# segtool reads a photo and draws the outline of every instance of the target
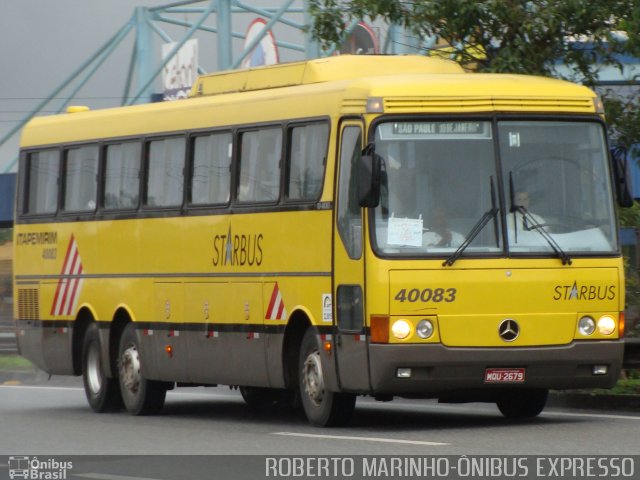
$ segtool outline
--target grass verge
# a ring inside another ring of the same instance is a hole
[[[32,371],[36,369],[31,362],[25,358],[15,354],[0,354],[0,371]]]
[[[594,395],[640,395],[640,370],[623,370],[623,374],[614,387],[610,389],[587,389],[579,390],[580,393],[584,393]]]

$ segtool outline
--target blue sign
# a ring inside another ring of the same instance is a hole
[[[12,226],[14,217],[14,203],[15,195],[16,173],[11,173],[9,174],[0,174],[0,227],[7,227]]]

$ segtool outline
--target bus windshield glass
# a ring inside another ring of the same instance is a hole
[[[558,248],[567,254],[610,253],[618,250],[603,128],[595,122],[523,121],[498,121],[496,131],[492,121],[398,121],[379,123],[375,131],[375,151],[381,156],[383,167],[380,203],[374,214],[373,243],[377,252],[386,256],[450,256],[464,244],[464,255],[496,255],[507,251],[512,254],[557,255]],[[501,172],[498,171],[497,158],[501,158]]]
[[[615,228],[611,187],[603,129],[598,123],[522,121],[497,123],[503,173],[508,207],[506,224],[510,251],[514,253],[548,252],[552,248],[539,230],[547,231],[560,248],[569,254],[573,252],[590,252],[605,253],[617,250],[617,236]]]

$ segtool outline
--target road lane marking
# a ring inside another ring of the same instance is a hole
[[[74,472],[73,476],[83,478],[87,478],[97,480],[157,480],[157,479],[146,477],[138,477],[117,475],[109,474],[95,473],[91,473],[75,474]]]
[[[229,400],[233,399],[240,400],[240,395],[233,392],[227,393],[203,392],[178,392],[173,391],[168,392],[169,398],[174,397],[196,397],[204,399],[224,399]],[[12,384],[7,382],[0,384],[0,388],[27,389],[53,390],[70,391],[84,391],[83,387],[75,387],[36,385],[32,385]]]
[[[34,389],[51,390],[74,391],[83,391],[83,388],[77,387],[64,387],[48,386],[26,385],[22,385],[0,384],[0,388],[23,389]]]
[[[448,443],[436,442],[409,440],[375,437],[345,436],[336,435],[314,434],[310,434],[290,432],[273,432],[272,435],[288,436],[312,438],[338,440],[348,440],[372,442],[402,444],[429,446],[446,446],[451,445]]]
[[[640,420],[640,416],[633,416],[632,412],[629,416],[625,415],[603,414],[585,413],[581,413],[559,412],[543,412],[540,416],[558,416],[581,417],[594,418],[611,419],[634,420]]]
[[[489,416],[493,416],[502,417],[497,412],[487,408],[480,410],[473,410],[460,406],[452,406],[434,405],[415,403],[387,403],[381,405],[371,402],[364,402],[360,404],[363,408],[383,409],[387,408],[390,410],[400,410],[418,413],[419,411],[433,413],[440,413],[456,414],[458,413],[475,415],[480,414],[485,414]],[[540,417],[549,416],[559,416],[576,417],[630,420],[640,420],[640,417],[634,412],[629,411],[627,415],[620,415],[603,413],[601,414],[595,413],[565,412],[545,410],[540,414]]]

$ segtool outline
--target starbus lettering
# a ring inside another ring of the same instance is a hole
[[[581,285],[576,282],[571,285],[557,285],[554,289],[554,294],[553,299],[557,301],[562,300],[566,301],[573,300],[612,300],[616,298],[616,289],[615,285],[591,285],[585,284]]]
[[[212,262],[214,267],[223,266],[261,266],[263,259],[263,252],[262,248],[263,234],[232,234],[231,228],[226,235],[215,235],[213,239],[213,253]]]

